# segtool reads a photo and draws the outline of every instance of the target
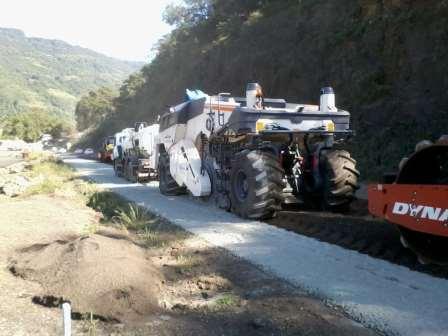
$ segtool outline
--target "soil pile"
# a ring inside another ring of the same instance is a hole
[[[32,245],[19,251],[11,262],[10,267],[11,272],[25,279],[39,282],[43,288],[43,293],[33,300],[48,305],[57,305],[63,300],[71,301],[73,311],[81,314],[90,312],[106,320],[124,321],[135,320],[142,316],[158,311],[158,295],[160,288],[162,276],[158,270],[150,261],[145,250],[136,245],[125,236],[95,234],[90,236],[74,237],[54,241],[47,244],[38,244]]]

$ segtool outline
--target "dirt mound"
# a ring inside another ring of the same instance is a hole
[[[107,320],[114,320],[121,321],[137,319],[142,316],[158,311],[158,295],[160,288],[162,276],[158,269],[151,263],[145,251],[124,236],[104,235],[96,234],[91,236],[75,237],[54,241],[47,244],[35,244],[18,251],[10,265],[11,272],[25,279],[39,282],[43,288],[43,293],[33,299],[36,302],[49,305],[57,305],[62,299],[72,302],[73,311],[82,314],[91,312]]]

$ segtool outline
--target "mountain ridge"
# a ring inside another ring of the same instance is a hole
[[[104,86],[118,88],[122,80],[142,67],[144,63],[119,60],[102,54],[84,47],[72,45],[62,40],[37,37],[28,37],[21,29],[0,27],[0,117],[31,110],[41,110],[52,115],[73,119],[75,106],[80,97],[90,91]]]

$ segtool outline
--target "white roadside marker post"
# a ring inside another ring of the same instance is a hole
[[[71,336],[71,307],[69,303],[66,302],[62,304],[63,318],[63,324],[64,332],[64,336]]]

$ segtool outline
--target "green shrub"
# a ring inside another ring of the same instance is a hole
[[[121,208],[124,208],[128,203],[125,199],[114,193],[109,191],[97,191],[92,194],[88,200],[87,205],[97,211],[102,213],[104,217],[104,221],[109,221],[116,215],[116,211]]]
[[[73,125],[65,119],[60,117],[50,116],[46,111],[35,109],[29,112],[25,112],[9,116],[2,122],[3,126],[3,131],[2,136],[6,138],[18,138],[28,142],[34,142],[38,140],[42,134],[47,133],[56,138],[60,137],[64,133],[71,133],[73,130]]]

